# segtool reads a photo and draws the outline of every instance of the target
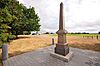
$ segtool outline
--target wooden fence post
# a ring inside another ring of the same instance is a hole
[[[96,36],[97,38],[98,41],[98,35]]]
[[[54,45],[54,38],[52,38],[52,45]]]

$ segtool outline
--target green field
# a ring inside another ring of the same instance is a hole
[[[100,38],[100,34],[65,34],[68,36],[94,36],[92,37],[99,36]],[[57,34],[50,34],[50,36],[57,36]]]

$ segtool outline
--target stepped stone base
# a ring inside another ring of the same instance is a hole
[[[55,51],[55,53],[65,56],[69,53],[69,48],[67,43],[63,44],[56,44]]]
[[[72,59],[73,55],[73,52],[69,52],[66,56],[61,55],[53,52],[54,53],[50,53],[50,57],[51,56],[55,58],[59,59],[63,61],[68,62]]]

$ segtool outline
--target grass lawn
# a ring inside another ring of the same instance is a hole
[[[68,36],[93,36],[94,37],[99,36],[100,38],[100,34],[65,34]],[[50,36],[57,36],[57,34],[50,34]]]
[[[95,51],[99,51],[100,53],[100,34],[69,34],[65,35],[67,36],[67,42],[71,48],[72,47],[78,48],[91,50]],[[57,34],[50,34],[50,36],[52,36],[55,37],[53,36],[57,37]],[[98,35],[98,40],[97,38]]]
[[[67,36],[95,36],[93,37],[97,36],[100,36],[100,34],[67,34]]]

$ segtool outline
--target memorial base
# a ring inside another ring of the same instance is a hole
[[[66,44],[56,44],[55,51],[55,53],[65,56],[69,53],[69,49],[68,44],[64,43]]]
[[[68,62],[72,59],[73,55],[73,52],[69,52],[66,56],[60,55],[56,53],[52,52],[54,53],[50,53],[50,57],[51,56],[60,60],[65,61],[63,62]]]

